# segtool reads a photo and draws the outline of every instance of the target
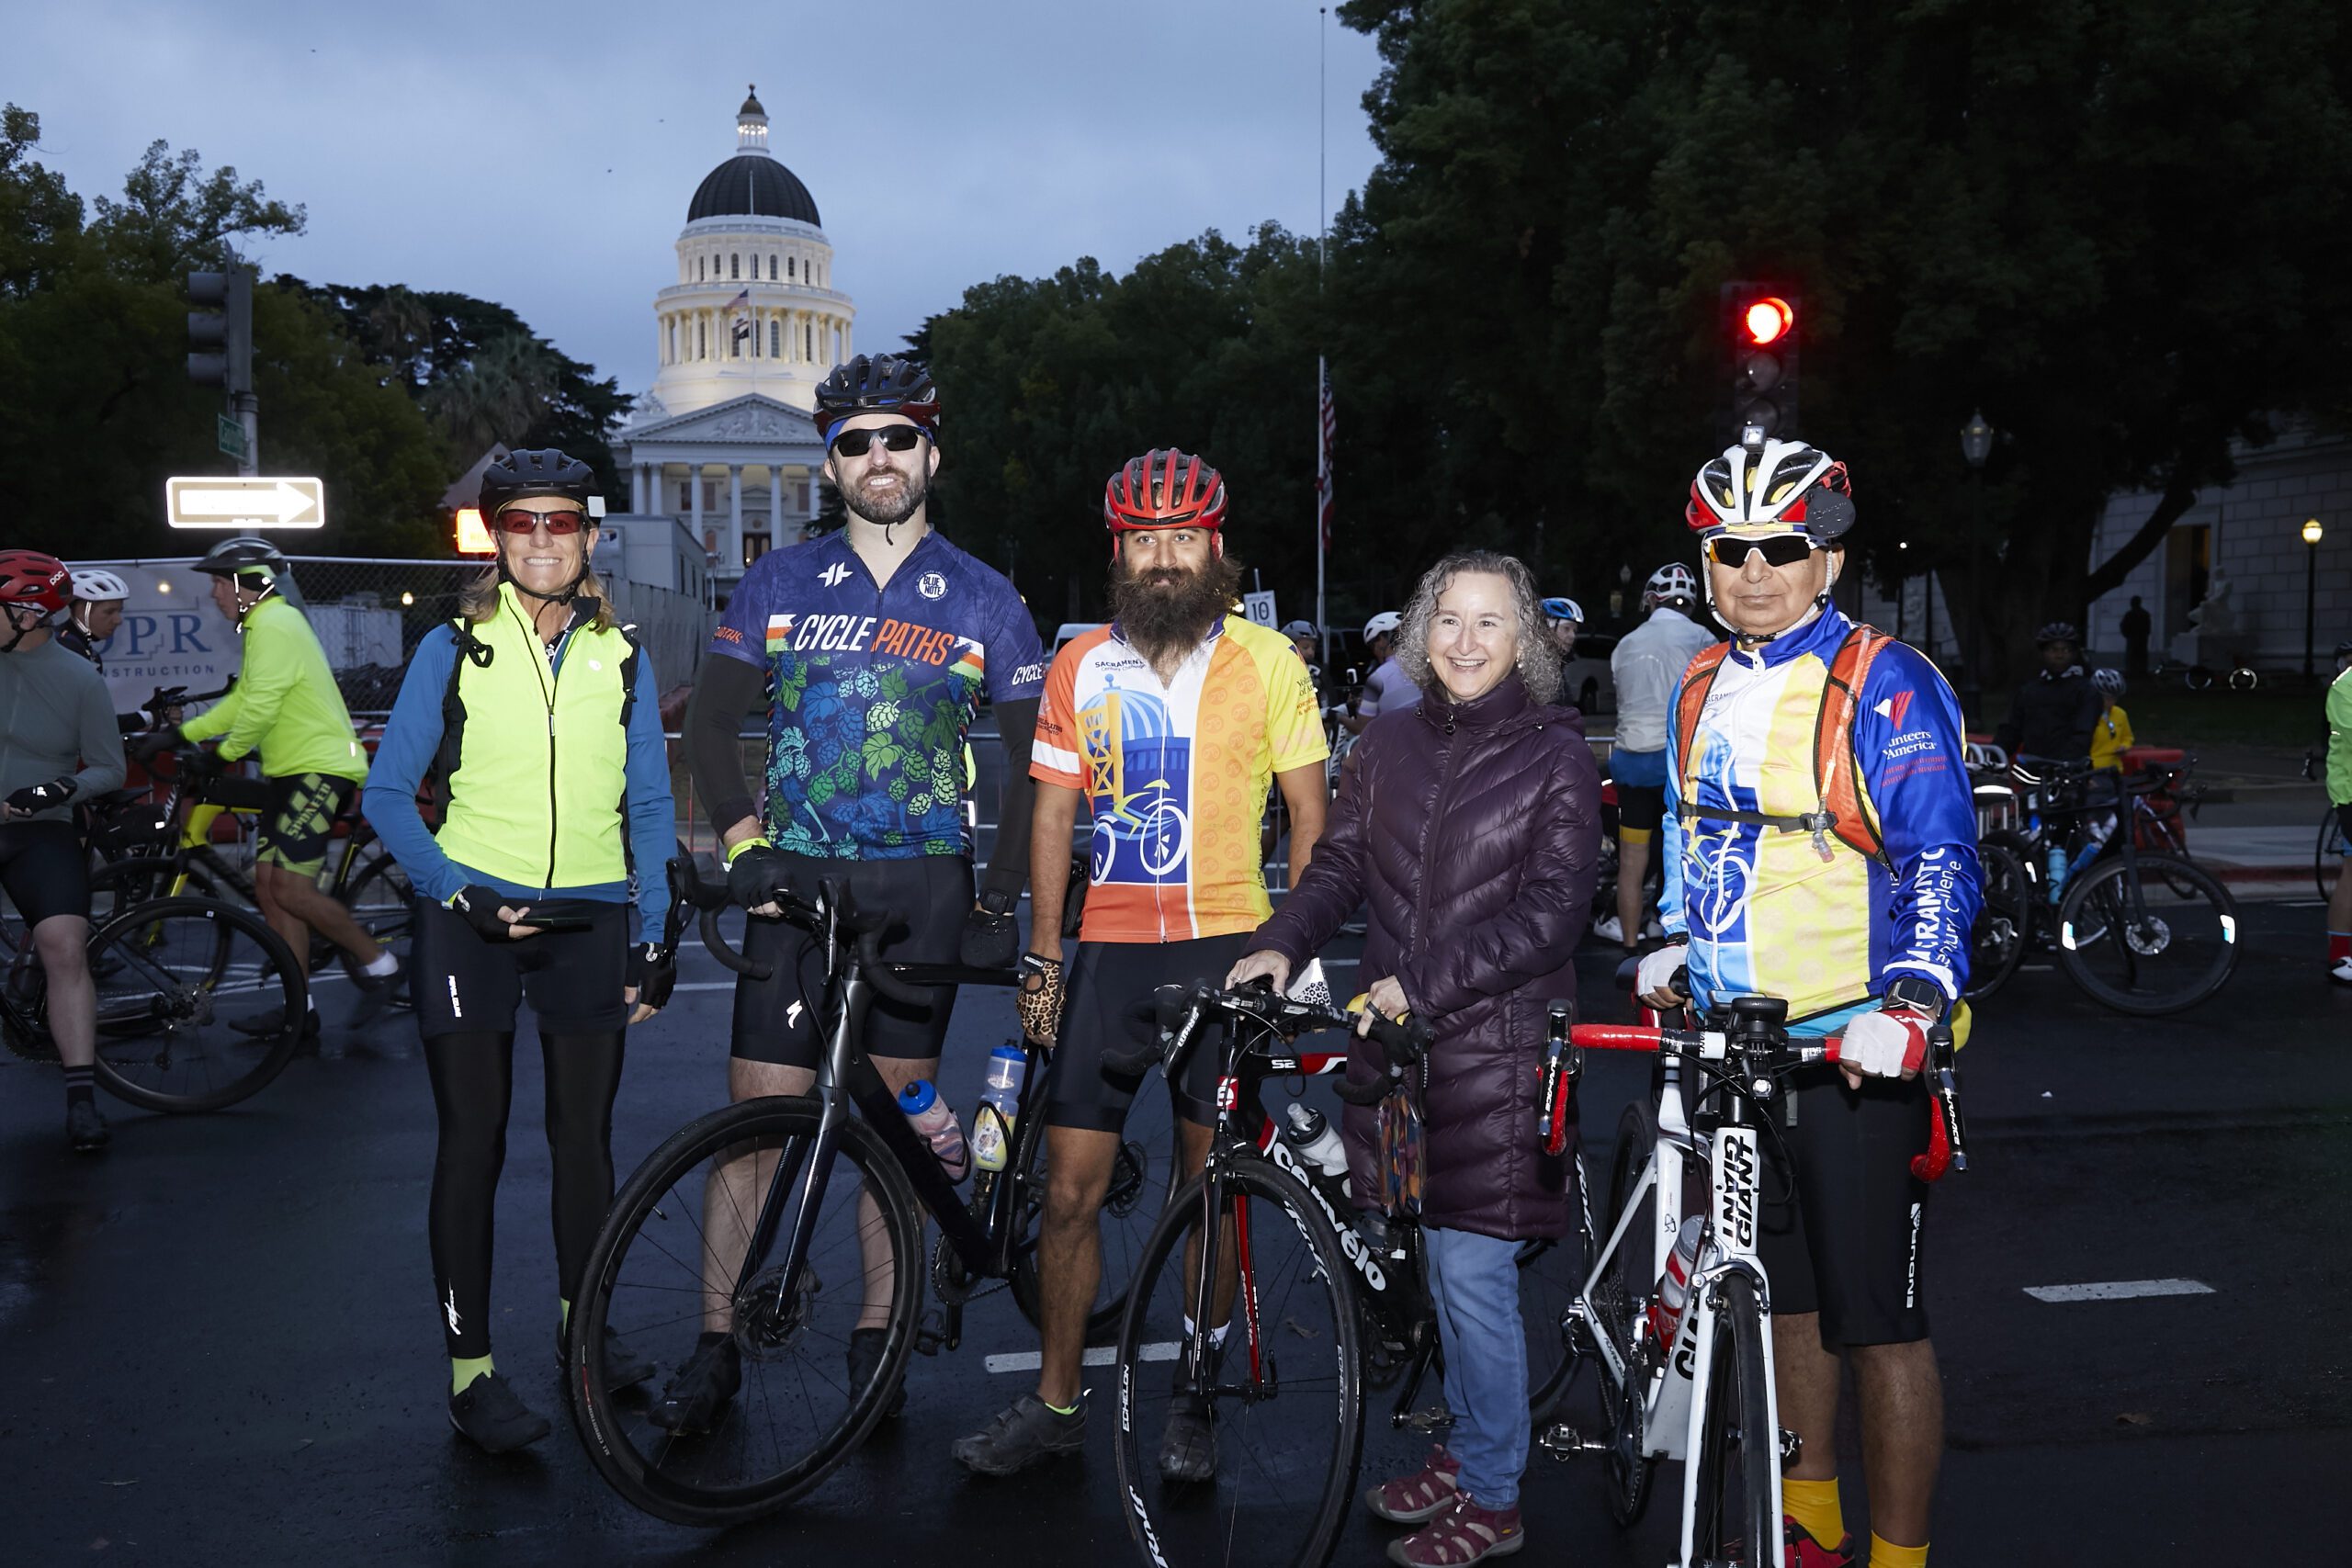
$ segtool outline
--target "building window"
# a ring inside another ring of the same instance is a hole
[[[782,357],[780,332],[780,322],[772,320],[770,323],[769,344],[768,352],[770,357]]]
[[[772,253],[768,259],[768,280],[776,281],[778,276],[777,265],[777,256]]]
[[[808,358],[813,360],[815,356],[814,327],[812,323],[804,328],[805,346],[805,354]]]
[[[730,280],[740,280],[741,275],[741,260],[740,254],[730,254],[729,261],[729,275]]]
[[[787,279],[797,279],[797,258],[787,258],[786,265]]]
[[[696,358],[707,358],[707,329],[706,321],[698,318],[696,323]]]

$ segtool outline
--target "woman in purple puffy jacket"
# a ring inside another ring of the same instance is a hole
[[[1420,1472],[1373,1489],[1365,1501],[1383,1518],[1424,1526],[1389,1553],[1409,1568],[1455,1568],[1522,1545],[1517,1492],[1530,1441],[1525,1350],[1514,1255],[1521,1240],[1566,1235],[1573,1151],[1547,1156],[1537,1143],[1534,1104],[1548,999],[1575,997],[1572,960],[1593,893],[1600,844],[1600,781],[1577,712],[1555,705],[1561,680],[1531,575],[1515,558],[1474,550],[1445,558],[1421,580],[1399,634],[1396,656],[1423,692],[1418,707],[1380,715],[1363,734],[1305,876],[1230,973],[1228,985],[1263,976],[1281,986],[1363,902],[1370,909],[1363,964],[1371,1006],[1383,1014],[1420,1016],[1435,1029],[1423,1095],[1425,1181],[1421,1219],[1438,1310],[1453,1432]],[[1355,1193],[1378,1191],[1369,1111],[1350,1110],[1346,1123]],[[1360,1043],[1351,1074],[1369,1078],[1377,1052]]]

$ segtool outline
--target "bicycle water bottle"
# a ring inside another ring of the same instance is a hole
[[[2052,907],[2060,904],[2069,868],[2069,859],[2064,844],[2052,845],[2048,859],[2048,886],[2047,900]]]
[[[927,1141],[950,1182],[961,1182],[969,1172],[970,1162],[963,1132],[954,1111],[938,1095],[931,1080],[919,1079],[908,1085],[899,1097],[899,1107],[915,1131]]]
[[[1318,1110],[1295,1102],[1287,1107],[1288,1126],[1283,1134],[1284,1140],[1311,1168],[1339,1183],[1343,1195],[1351,1193],[1344,1145]]]
[[[1648,1314],[1649,1324],[1661,1349],[1671,1348],[1689,1294],[1690,1281],[1703,1225],[1700,1216],[1694,1215],[1685,1218]]]
[[[1016,1045],[1003,1044],[992,1050],[988,1065],[979,1110],[976,1114],[971,1150],[977,1167],[983,1171],[1002,1171],[1009,1163],[1012,1129],[1017,1119],[1027,1063],[1025,1053]]]

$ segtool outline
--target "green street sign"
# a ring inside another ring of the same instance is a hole
[[[245,435],[242,423],[237,420],[225,414],[217,416],[216,433],[218,448],[223,455],[243,459],[246,452]]]

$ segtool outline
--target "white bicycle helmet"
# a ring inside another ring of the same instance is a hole
[[[1696,578],[1688,567],[1679,562],[1670,562],[1657,569],[1645,581],[1644,602],[1650,606],[1681,601],[1687,605],[1696,605],[1700,595],[1700,587]]]
[[[109,571],[98,569],[74,569],[71,575],[71,594],[76,600],[95,603],[123,602],[129,597],[129,588],[119,576]]]
[[[1401,615],[1394,611],[1384,611],[1374,615],[1364,624],[1363,635],[1367,644],[1381,635],[1393,634],[1398,630],[1402,623]]]
[[[1851,528],[1855,516],[1845,464],[1802,442],[1767,439],[1758,446],[1734,446],[1706,464],[1694,478],[1686,509],[1686,524],[1703,539],[1731,529],[1802,533],[1821,545],[1835,541]]]

